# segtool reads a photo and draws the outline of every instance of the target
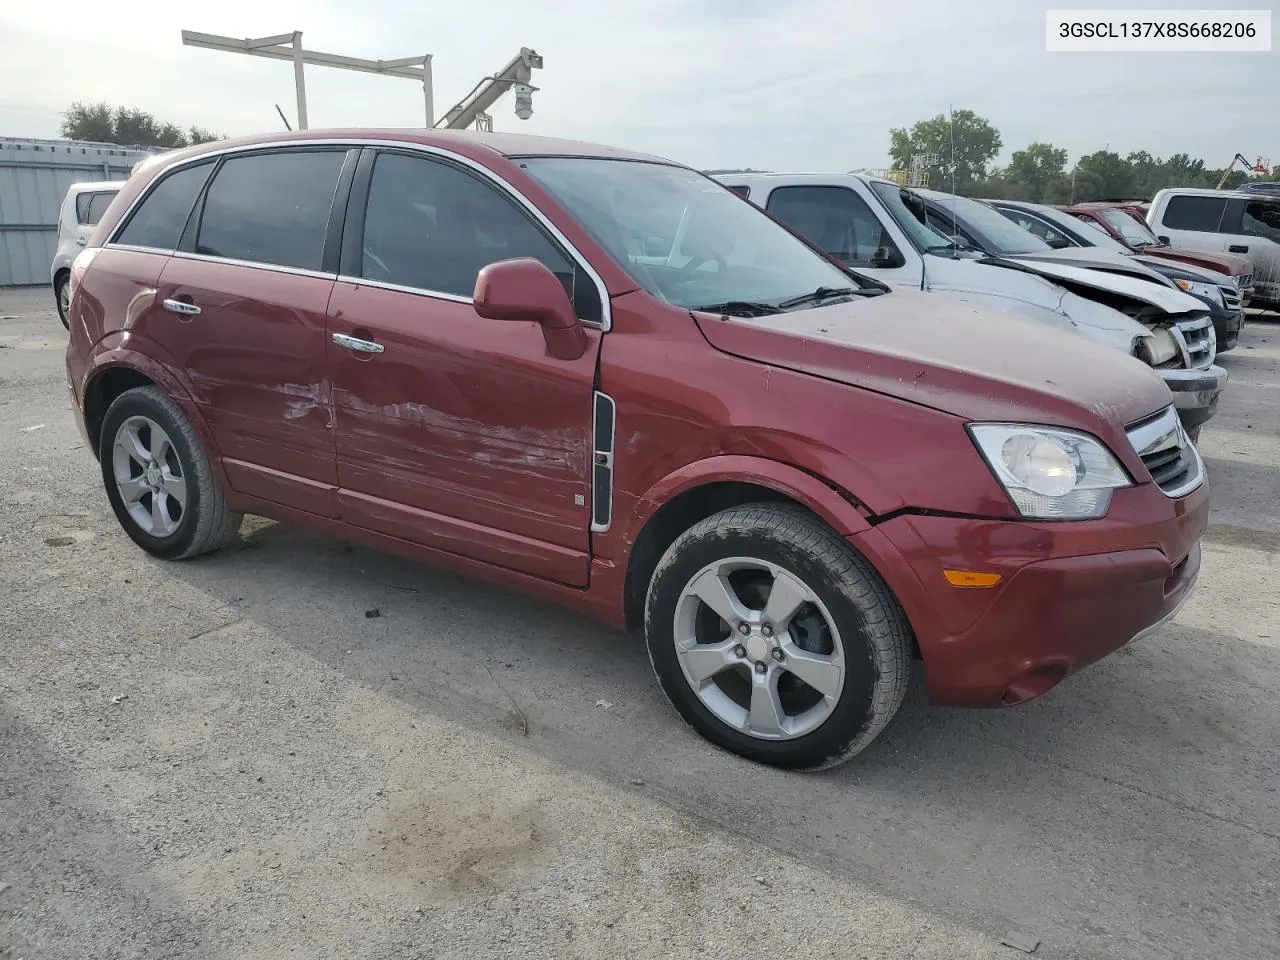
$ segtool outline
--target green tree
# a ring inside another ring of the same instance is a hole
[[[77,101],[72,103],[63,116],[61,131],[62,136],[69,139],[105,143],[114,143],[114,123],[112,107],[105,103],[88,104]]]
[[[1002,145],[999,133],[987,120],[966,109],[961,109],[948,116],[940,114],[931,119],[919,121],[910,128],[892,129],[890,133],[890,155],[895,168],[910,170],[912,157],[918,154],[934,153],[942,157],[941,163],[928,167],[930,186],[950,191],[953,181],[957,192],[967,192],[975,183],[987,179],[987,166],[998,153]]]
[[[1075,198],[1076,202],[1091,200],[1128,199],[1135,195],[1134,170],[1130,163],[1116,153],[1106,150],[1101,150],[1080,159],[1075,170],[1076,181]]]
[[[1067,151],[1043,142],[1034,142],[1022,150],[1014,152],[1004,175],[1010,186],[1018,185],[1023,196],[1016,198],[1042,203],[1051,185],[1063,176],[1067,160]]]
[[[136,108],[112,107],[105,103],[87,104],[76,100],[65,113],[61,127],[62,136],[75,140],[82,140],[132,146],[176,148],[223,138],[209,131],[193,125],[186,131],[172,123],[158,121],[153,115]]]

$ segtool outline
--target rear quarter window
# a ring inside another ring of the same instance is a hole
[[[113,240],[117,244],[171,251],[176,248],[196,200],[213,167],[213,161],[209,160],[166,174],[148,191]]]
[[[1200,232],[1218,232],[1226,206],[1226,198],[1189,195],[1175,195],[1169,199],[1162,217],[1162,225],[1167,228]]]

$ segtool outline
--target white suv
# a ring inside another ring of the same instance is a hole
[[[71,184],[62,204],[59,217],[57,247],[51,266],[50,276],[60,318],[64,326],[68,327],[68,284],[72,261],[84,247],[98,222],[123,185],[124,181],[97,181]]]
[[[1153,199],[1147,218],[1151,230],[1159,237],[1179,247],[1200,251],[1233,253],[1248,257],[1254,265],[1255,282],[1252,297],[1252,305],[1280,309],[1280,197],[1260,192],[1231,191],[1185,188],[1172,188],[1159,191]]]

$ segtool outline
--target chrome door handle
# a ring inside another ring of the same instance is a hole
[[[201,308],[195,304],[173,299],[165,299],[162,306],[167,310],[176,314],[192,316],[201,314]]]
[[[75,239],[75,244],[81,246],[87,246],[87,238],[80,237]]]
[[[333,333],[331,339],[336,344],[358,352],[374,354],[381,354],[384,350],[383,345],[370,341],[343,334]]]

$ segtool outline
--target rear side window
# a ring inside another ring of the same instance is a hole
[[[770,195],[767,206],[769,212],[824,251],[851,265],[873,266],[881,263],[886,251],[897,249],[881,223],[864,200],[850,189],[831,186],[795,186],[777,188]]]
[[[248,262],[320,271],[327,227],[339,174],[345,159],[345,150],[327,151],[295,151],[235,157],[225,161],[208,189],[196,241],[196,253]]]
[[[389,153],[379,155],[374,163],[365,213],[360,275],[365,279],[471,298],[479,271],[488,264],[517,257],[532,257],[542,262],[561,280],[581,319],[597,321],[602,317],[598,294],[592,280],[579,269],[524,211],[496,189],[453,165],[425,158]]]
[[[1243,212],[1242,229],[1245,234],[1262,237],[1280,244],[1280,202],[1251,201],[1246,204]]]
[[[104,213],[116,195],[117,191],[99,191],[89,195],[89,200],[85,214],[80,222],[85,225],[97,225],[101,220]]]
[[[127,221],[123,229],[115,238],[115,243],[171,251],[176,248],[193,206],[213,167],[212,160],[180,169],[163,177],[146,196]]]
[[[1179,195],[1170,198],[1163,214],[1163,226],[1167,228],[1203,232],[1217,232],[1226,208],[1226,199],[1218,197],[1187,195]]]
[[[102,215],[116,194],[116,191],[97,191],[80,193],[76,198],[76,211],[78,224],[85,226],[92,226],[100,222]]]

